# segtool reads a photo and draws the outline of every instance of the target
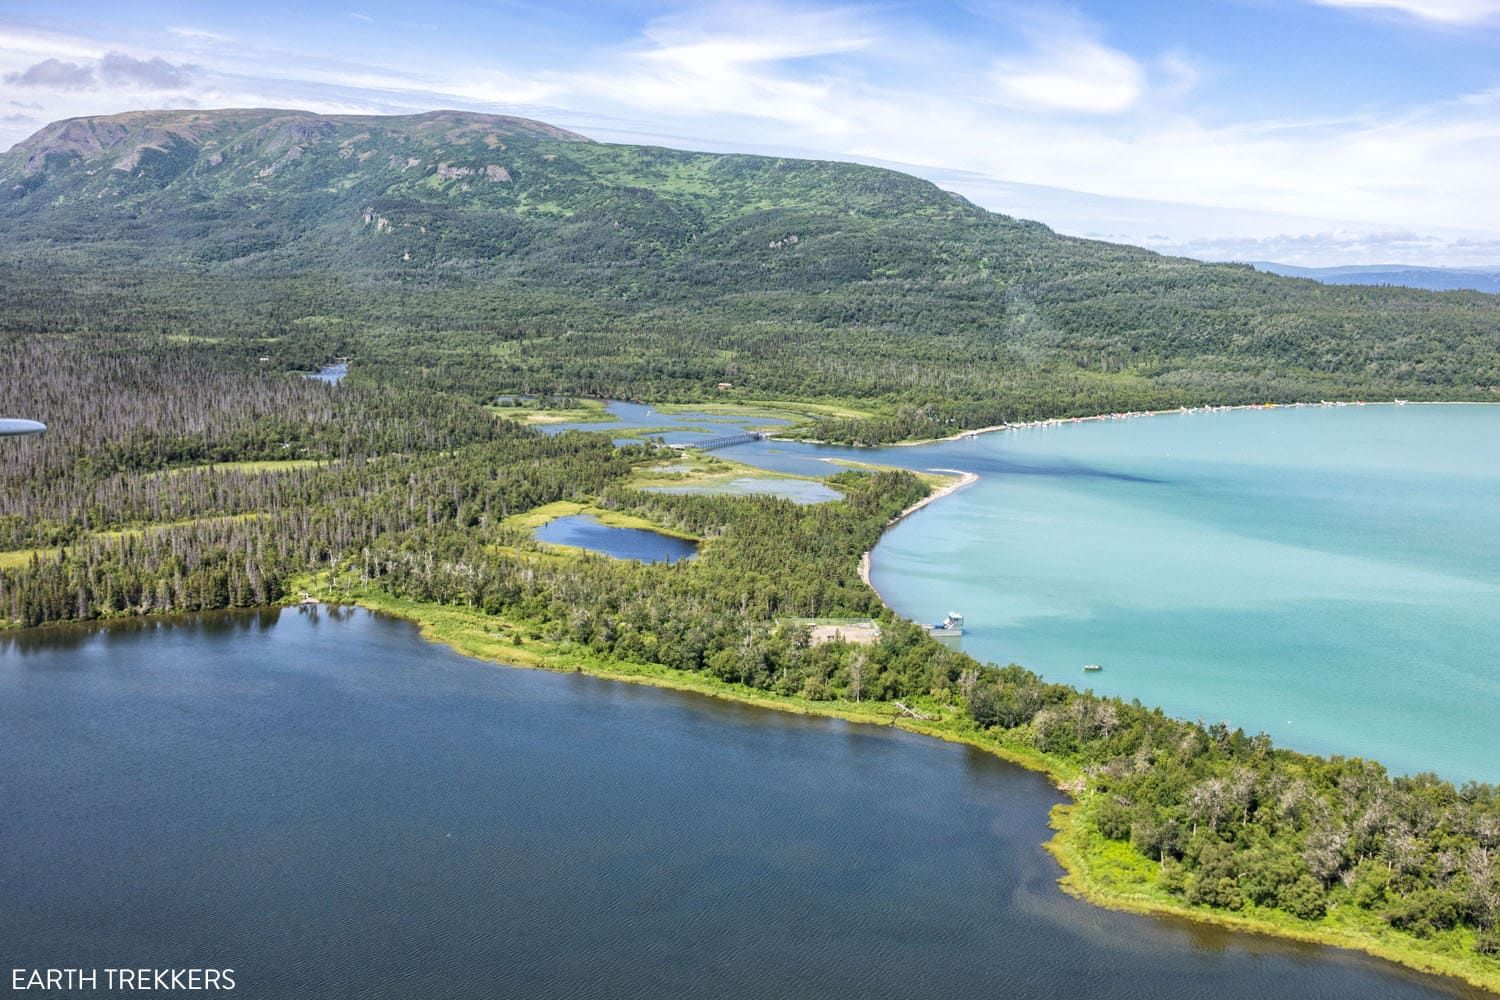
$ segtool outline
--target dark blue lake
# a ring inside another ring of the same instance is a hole
[[[1042,778],[970,749],[887,729],[786,715],[674,692],[483,664],[422,641],[412,626],[363,612],[322,609],[23,633],[0,641],[0,960],[12,967],[229,966],[245,998],[953,998],[1320,998],[1430,998],[1480,995],[1354,954],[1099,910],[1059,893],[1056,866],[1041,846],[1056,793]]]
[[[648,530],[613,527],[602,523],[590,515],[573,515],[554,519],[536,530],[535,537],[542,542],[573,546],[619,558],[647,562],[674,562],[695,556],[697,549],[696,543]]]

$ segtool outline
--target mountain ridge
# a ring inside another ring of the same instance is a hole
[[[1215,403],[1361,398],[1493,398],[1500,381],[1500,299],[1475,293],[1328,286],[1054,233],[1046,226],[982,209],[920,178],[867,165],[602,143],[532,120],[443,111],[411,116],[333,116],[256,110],[143,112],[53,123],[0,157],[0,270],[12,293],[0,309],[0,324],[72,335],[82,330],[148,328],[251,368],[261,356],[294,368],[327,356],[358,356],[351,379],[414,381],[481,399],[512,391],[671,400],[717,396],[721,382],[746,399],[862,400],[880,419],[818,428],[829,439],[888,440],[1037,417]]]
[[[733,217],[805,207],[870,215],[914,210],[941,216],[984,211],[920,179],[884,169],[842,163],[598,144],[584,136],[528,119],[445,111],[403,116],[324,115],[275,109],[229,109],[217,111],[134,112],[53,122],[0,156],[0,221],[33,218],[84,230],[93,238],[121,235],[116,252],[132,246],[150,257],[194,253],[200,235],[188,227],[166,239],[142,239],[142,230],[166,215],[259,229],[269,213],[287,220],[302,238],[322,228],[325,242],[350,250],[345,241],[360,229],[390,235],[405,227],[416,245],[401,249],[402,263],[487,259],[512,248],[507,237],[541,219],[564,226],[584,214],[603,214],[637,244],[629,249],[606,237],[614,258],[681,248],[704,229]],[[226,260],[223,242],[210,237],[205,260]]]
[[[377,127],[400,121],[420,122],[459,128],[483,128],[500,135],[517,131],[532,132],[563,141],[590,142],[587,137],[541,122],[524,118],[442,109],[410,115],[394,116],[341,114],[328,115],[294,109],[264,108],[230,108],[222,109],[164,109],[132,111],[100,116],[78,116],[51,122],[0,155],[1,164],[18,151],[27,153],[24,169],[28,174],[42,168],[46,155],[101,154],[132,138],[139,140],[130,150],[136,152],[152,143],[174,139],[190,142],[213,139],[215,133],[234,125],[253,124],[257,127],[304,128],[298,138],[312,139],[320,125],[347,125]],[[132,126],[139,126],[141,134],[133,133]]]

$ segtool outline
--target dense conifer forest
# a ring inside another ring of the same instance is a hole
[[[491,615],[518,646],[569,647],[611,663],[650,663],[812,703],[901,702],[1077,772],[1081,815],[1094,846],[1185,904],[1390,933],[1500,978],[1500,789],[1387,774],[1377,763],[1291,754],[1260,737],[1047,683],[1021,667],[982,665],[891,616],[857,576],[858,557],[927,486],[907,472],[846,472],[836,479],[845,500],[803,507],[776,498],[663,496],[628,488],[632,469],[664,458],[653,444],[614,447],[607,435],[540,435],[485,406],[504,392],[546,392],[655,399],[770,398],[861,402],[875,418],[824,421],[813,433],[843,440],[883,441],[1014,419],[1165,405],[1389,394],[1421,398],[1486,398],[1500,382],[1500,304],[1483,294],[1329,287],[1057,236],[1043,227],[990,214],[912,178],[866,167],[602,146],[531,122],[448,114],[389,120],[269,112],[178,113],[60,123],[1,157],[0,413],[46,420],[44,437],[0,441],[0,613],[13,627],[141,614],[266,605],[296,598],[301,580]],[[511,519],[558,500],[588,501],[703,540],[700,558],[668,567],[569,553],[539,544]],[[796,618],[874,616],[884,627],[876,645],[814,644]],[[339,355],[355,359],[349,380],[334,386],[300,375]]]

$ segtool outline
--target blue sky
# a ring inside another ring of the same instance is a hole
[[[993,209],[1046,222],[1062,231],[1118,239],[1197,256],[1317,264],[1382,262],[1500,265],[1500,0],[1124,0],[1074,3],[960,2],[555,3],[353,0],[349,3],[0,2],[0,149],[56,118],[148,107],[274,106],[379,113],[457,107],[538,117],[607,140],[836,158],[891,165],[927,176]]]

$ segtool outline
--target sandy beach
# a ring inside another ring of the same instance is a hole
[[[1275,403],[1216,405],[1170,408],[1157,410],[1116,412],[1073,417],[1063,417],[1021,422],[1010,422],[962,431],[943,437],[910,442],[898,442],[893,446],[908,446],[955,441],[1001,431],[1043,428],[1072,424],[1168,415],[1173,414],[1210,413],[1287,408],[1332,407],[1373,405],[1364,401],[1344,402],[1323,401],[1318,403]],[[1406,401],[1392,401],[1402,404]]]

